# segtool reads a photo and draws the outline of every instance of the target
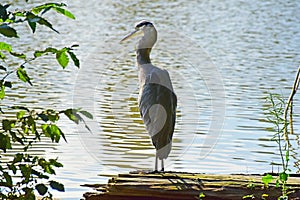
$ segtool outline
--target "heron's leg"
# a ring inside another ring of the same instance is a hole
[[[155,161],[155,172],[159,171],[158,170],[158,158],[156,154]]]
[[[161,162],[161,167],[162,167],[161,171],[164,171],[164,159],[162,159]]]

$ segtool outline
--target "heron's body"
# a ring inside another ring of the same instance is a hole
[[[157,162],[159,158],[162,162],[162,171],[164,170],[163,159],[167,158],[171,150],[173,133],[175,124],[176,114],[177,99],[173,89],[172,83],[168,72],[153,65],[152,64],[150,58],[150,53],[152,48],[156,41],[157,33],[152,23],[146,21],[142,21],[136,25],[136,31],[125,38],[125,40],[139,30],[142,30],[144,35],[138,43],[136,52],[137,54],[137,62],[139,73],[139,83],[140,89],[138,102],[141,115],[156,151],[156,155],[155,170],[157,170]]]
[[[140,87],[139,98],[139,109],[147,130],[152,140],[152,142],[156,149],[156,157],[162,160],[167,158],[171,150],[176,114],[177,99],[173,89],[169,75],[167,71],[154,66],[150,63],[144,64],[140,66],[138,62],[139,74]]]

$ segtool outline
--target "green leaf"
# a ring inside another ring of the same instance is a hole
[[[44,184],[37,184],[35,187],[36,191],[37,190],[39,194],[43,196],[44,195],[47,193],[48,189]]]
[[[51,128],[51,131],[53,135],[54,133],[55,142],[59,142],[60,138],[61,135],[66,142],[67,142],[66,138],[64,134],[61,130],[57,125],[52,124],[50,128]]]
[[[21,153],[17,153],[14,157],[12,164],[14,164],[22,161],[22,160],[24,156],[25,155]]]
[[[9,187],[12,187],[13,185],[12,178],[7,172],[3,172],[3,175],[5,179],[6,183],[5,185]]]
[[[80,111],[78,112],[84,115],[84,116],[90,119],[93,119],[93,115],[87,111]]]
[[[283,172],[279,174],[280,181],[285,182],[287,181],[289,176],[286,172]]]
[[[27,73],[23,67],[19,67],[17,71],[17,75],[21,81],[22,80],[24,82],[28,82],[32,87],[32,84],[30,80],[30,78]]]
[[[49,28],[58,33],[60,33],[55,29],[53,28],[52,24],[45,19],[41,17],[39,17],[39,21],[37,21],[38,24],[43,25]]]
[[[19,170],[20,169],[23,176],[22,178],[26,179],[25,180],[25,182],[29,182],[29,179],[31,175],[31,166],[26,164],[20,164],[19,166]]]
[[[26,17],[26,13],[23,11],[15,11],[14,14],[15,16],[22,17]]]
[[[46,48],[45,50],[41,51],[39,50],[34,52],[34,57],[36,58],[42,56],[43,54],[52,53],[54,54],[58,52],[58,50],[54,48],[50,47]]]
[[[27,108],[23,106],[13,106],[10,108],[14,109],[25,110],[29,112],[31,111]]]
[[[19,137],[18,137],[14,131],[10,131],[10,135],[11,135],[13,141],[15,142],[16,141],[23,145],[24,145],[24,144],[23,140]]]
[[[77,110],[73,109],[69,109],[62,111],[69,119],[73,121],[77,124],[78,124],[80,119],[81,119],[79,115],[77,114]]]
[[[37,14],[43,11],[44,14],[46,10],[47,11],[52,8],[66,6],[66,4],[62,3],[47,3],[45,4],[44,4],[34,7],[32,10],[33,13]]]
[[[30,12],[28,12],[27,11],[26,16],[27,21],[34,23],[37,23],[40,19],[40,17]]]
[[[1,133],[0,134],[0,149],[2,149],[5,153],[7,149],[11,149],[12,148],[11,143],[11,141],[9,135],[8,135]]]
[[[63,133],[61,129],[59,129],[60,131],[60,133],[63,138],[65,142],[68,142],[66,137],[64,133],[64,131]]]
[[[26,112],[24,110],[20,110],[22,111],[17,112],[17,119],[21,119],[25,114]]]
[[[58,62],[62,67],[63,68],[64,68],[68,65],[69,61],[69,59],[66,52],[67,50],[68,49],[64,48],[62,49],[56,53],[56,58]]]
[[[12,129],[15,125],[15,121],[14,120],[10,120],[4,119],[2,121],[2,128],[6,131],[8,131]]]
[[[271,176],[273,175],[268,174],[262,177],[262,181],[266,187],[267,185],[268,187],[269,183],[270,183],[275,179]]]
[[[60,129],[55,125],[54,124],[50,126],[51,132],[54,137],[55,142],[58,143],[60,139],[61,133]]]
[[[68,10],[61,8],[66,6],[66,4],[62,3],[47,3],[42,5],[34,7],[32,10],[33,13],[37,14],[41,12],[43,13],[41,14],[43,14],[50,10],[51,9],[52,9],[61,14],[63,14],[63,15],[72,19],[75,19],[75,16]]]
[[[31,29],[34,34],[36,30],[36,22],[31,22],[33,21],[28,20],[28,24]]]
[[[11,55],[15,57],[20,58],[25,60],[26,59],[26,55],[22,53],[10,52]]]
[[[31,126],[35,125],[35,120],[32,116],[28,116],[27,119],[27,125]]]
[[[41,126],[43,133],[44,133],[46,137],[50,137],[53,143],[55,140],[55,142],[59,142],[61,135],[65,141],[67,141],[65,136],[64,134],[58,126],[54,124],[48,125],[49,124],[44,124]]]
[[[50,187],[53,189],[64,192],[65,191],[64,186],[64,185],[58,182],[54,181],[50,181]]]
[[[199,195],[199,198],[204,198],[206,196],[202,191]]]
[[[45,124],[41,125],[42,130],[44,134],[46,137],[50,137],[52,141],[54,141],[54,137],[52,133],[49,125],[48,124]]]
[[[41,127],[43,131],[47,131],[45,130],[47,129],[49,125],[47,124],[42,124]]]
[[[46,111],[47,119],[53,122],[55,122],[59,120],[59,116],[57,112],[53,110],[49,109]]]
[[[38,117],[39,117],[45,122],[47,122],[49,120],[47,115],[43,113],[39,114],[38,113]]]
[[[12,83],[9,81],[5,81],[3,85],[6,87],[12,88]]]
[[[16,174],[17,170],[16,166],[13,164],[7,164],[9,170],[10,170],[14,173],[12,174]]]
[[[0,94],[0,98],[1,100],[4,99],[5,95],[5,87],[3,84],[1,87]]]
[[[44,172],[48,173],[49,174],[55,174],[55,172],[52,168],[51,164],[48,162],[43,158],[39,158],[38,162],[39,166],[41,166],[43,168]]]
[[[33,12],[27,12],[26,17],[27,20],[34,34],[36,27],[36,23],[40,24],[41,25],[47,26],[49,28],[58,33],[58,31],[53,28],[52,24],[45,19],[32,13]]]
[[[16,30],[13,28],[12,28],[6,24],[1,24],[0,27],[0,34],[1,34],[7,37],[18,37]]]
[[[50,164],[56,167],[63,167],[63,164],[57,161],[57,159],[49,159]]]
[[[75,66],[79,68],[80,66],[80,62],[76,55],[71,51],[69,51],[71,50],[67,51],[71,58]]]
[[[33,169],[32,170],[32,174],[38,176],[38,178],[43,179],[49,179],[49,176],[46,175],[40,172]]]
[[[42,4],[44,5],[35,6],[37,7],[32,8],[32,12],[35,14],[39,14],[41,11],[46,9],[50,7],[51,8],[50,6],[47,6],[47,4]]]
[[[4,60],[6,57],[1,51],[0,54],[0,59]]]
[[[34,189],[32,188],[27,187],[22,190],[26,191],[26,200],[36,200],[37,199],[35,193],[34,194]],[[29,0],[25,0],[27,1]]]
[[[12,49],[11,45],[4,42],[0,42],[0,50],[3,51],[11,52],[12,50]]]
[[[75,19],[75,16],[69,11],[60,7],[54,7],[53,9],[59,13],[63,14],[63,15],[72,19]]]
[[[7,11],[7,8],[11,5],[8,4],[4,5],[0,4],[0,19],[4,19],[2,20],[5,21],[8,19],[9,15]]]
[[[285,157],[287,163],[289,160],[289,151],[286,151],[286,154]]]
[[[7,70],[4,66],[0,65],[0,70],[7,71]]]

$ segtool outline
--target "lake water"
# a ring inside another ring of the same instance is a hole
[[[82,108],[94,114],[94,120],[85,120],[92,132],[85,129],[83,125],[78,126],[63,118],[60,124],[67,136],[68,143],[54,144],[44,141],[36,145],[32,151],[50,158],[58,157],[65,167],[57,170],[57,180],[63,182],[66,188],[66,193],[54,193],[60,199],[79,199],[87,189],[79,186],[86,183],[106,183],[108,174],[126,173],[130,171],[154,169],[154,150],[140,117],[137,104],[138,84],[134,47],[137,40],[119,44],[120,39],[134,28],[135,22],[144,19],[151,20],[158,29],[159,39],[151,54],[153,64],[169,71],[178,100],[177,122],[174,135],[172,151],[166,163],[166,170],[208,173],[262,173],[272,170],[270,163],[281,163],[277,145],[274,141],[270,141],[274,133],[269,131],[270,124],[263,122],[265,118],[266,97],[271,93],[278,93],[288,98],[300,60],[300,1],[236,1],[232,0],[222,1],[213,0],[197,1],[154,1],[150,2],[136,1],[83,1],[66,1],[68,8],[78,18],[74,21],[55,15],[54,17],[47,15],[61,34],[56,34],[42,27],[38,27],[39,31],[33,35],[29,34],[29,29],[23,25],[18,28],[28,30],[18,41],[14,41],[17,50],[30,51],[37,46],[43,48],[51,45],[56,46],[79,44],[80,48],[76,52],[81,61],[81,69],[69,67],[65,70],[60,69],[54,59],[50,57],[36,61],[30,65],[28,71],[33,77],[34,88],[24,84],[16,84],[17,94],[11,91],[4,102],[10,100],[35,108],[48,107],[62,109],[74,106]],[[300,122],[299,118],[300,98],[296,94],[294,109],[295,115],[295,130],[298,134]],[[17,1],[12,6],[31,5]],[[300,152],[299,148],[293,150],[297,157]],[[274,165],[273,169],[276,173],[279,167]],[[293,172],[297,172],[297,168],[290,166]]]

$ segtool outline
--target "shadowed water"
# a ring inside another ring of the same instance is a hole
[[[79,44],[80,48],[77,53],[81,60],[81,69],[69,68],[61,71],[52,58],[38,60],[29,67],[28,72],[32,74],[34,87],[30,87],[25,84],[19,84],[14,87],[18,93],[10,92],[5,102],[11,100],[34,108],[49,107],[61,109],[73,106],[82,108],[94,114],[94,120],[86,120],[93,133],[89,133],[82,125],[77,126],[63,118],[61,124],[69,143],[62,142],[57,145],[44,141],[36,145],[32,151],[39,155],[45,155],[52,158],[58,157],[65,167],[58,170],[57,178],[65,184],[66,192],[56,194],[63,199],[78,199],[86,189],[78,186],[85,183],[106,182],[106,177],[97,174],[115,174],[140,169],[153,169],[155,152],[140,117],[137,103],[138,89],[138,81],[134,48],[136,40],[119,45],[120,39],[134,28],[134,23],[142,19],[152,20],[158,31],[158,41],[151,54],[153,64],[169,71],[178,100],[177,121],[173,138],[173,148],[165,166],[166,170],[212,173],[261,173],[272,170],[270,163],[281,163],[277,145],[274,141],[270,141],[274,133],[267,130],[270,125],[263,122],[268,93],[279,93],[288,98],[300,58],[299,48],[300,42],[300,4],[296,1],[224,1],[181,1],[154,1],[150,2],[128,1],[67,1],[68,7],[77,17],[76,21],[47,15],[56,21],[55,26],[62,33],[58,35],[38,26],[41,31],[34,35],[24,34],[15,44],[19,50],[30,51],[35,45],[44,48],[51,44],[55,46]],[[295,132],[299,133],[299,118],[297,114],[299,110],[300,98],[296,95],[294,109],[295,115]],[[277,172],[279,167],[277,165],[272,168]],[[294,149],[295,154],[299,153],[299,149]],[[28,27],[19,27],[26,31]],[[297,169],[291,166],[293,173]],[[14,5],[23,4],[17,1]],[[290,138],[295,139],[296,135]]]

